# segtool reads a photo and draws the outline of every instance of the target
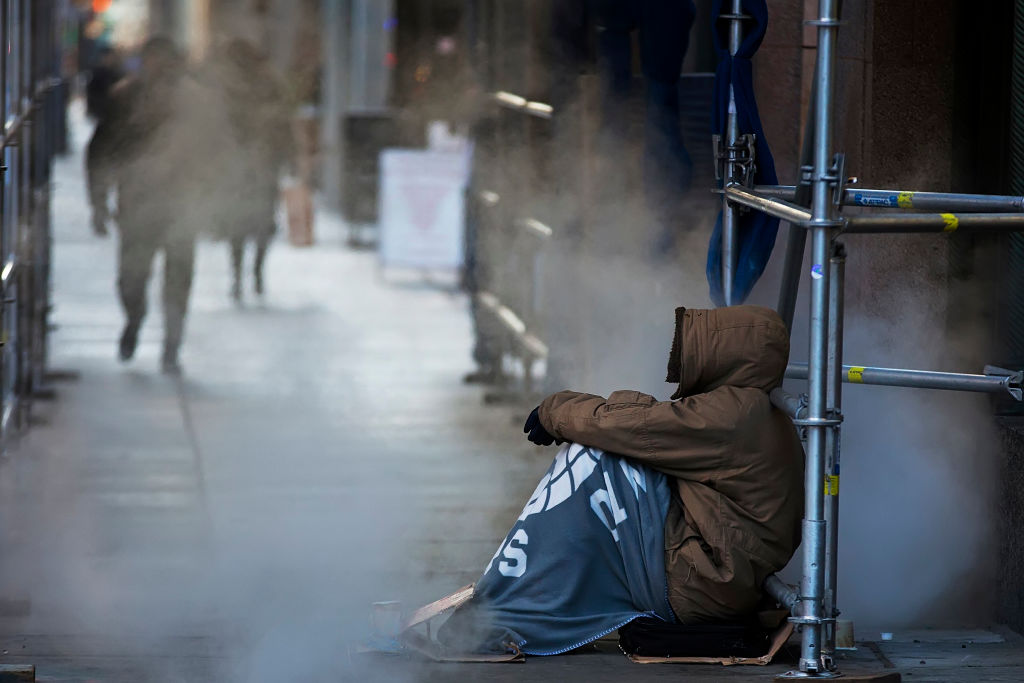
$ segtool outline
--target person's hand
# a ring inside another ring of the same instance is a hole
[[[95,235],[102,237],[108,236],[108,228],[107,226],[108,216],[106,212],[101,210],[94,210],[92,214],[92,228]]]
[[[527,439],[535,444],[543,446],[548,446],[555,442],[555,438],[545,429],[540,420],[539,415],[539,407],[533,410],[526,421],[523,431],[528,434]]]

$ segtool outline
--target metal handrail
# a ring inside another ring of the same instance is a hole
[[[520,218],[515,221],[517,227],[518,227],[528,234],[545,240],[553,238],[553,229],[544,223],[534,218]]]
[[[492,100],[501,107],[515,111],[519,111],[532,116],[546,120],[551,119],[554,113],[554,108],[548,104],[536,101],[531,101],[526,98],[507,91],[497,91],[491,95]]]
[[[476,299],[481,306],[491,312],[502,324],[517,342],[521,349],[533,359],[542,360],[548,358],[548,347],[538,337],[528,330],[526,323],[510,308],[506,305],[493,293],[486,291],[481,291],[476,295]]]
[[[10,119],[4,122],[2,138],[0,136],[0,148],[5,148],[14,144],[14,140],[20,135],[22,127],[29,122],[41,103],[42,98],[52,90],[63,83],[63,78],[50,77],[36,83],[36,87],[32,98],[23,100],[21,109]]]

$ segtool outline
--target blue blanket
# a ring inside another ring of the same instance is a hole
[[[511,643],[530,655],[552,655],[566,652],[604,636],[642,615],[675,621],[668,602],[664,560],[664,524],[670,498],[668,477],[634,461],[575,444],[564,445],[477,583],[473,601],[455,613],[439,632],[439,640],[449,648],[500,651]]]

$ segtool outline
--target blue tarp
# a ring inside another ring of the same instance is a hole
[[[560,451],[476,585],[474,599],[451,617],[438,634],[439,641],[452,650],[501,651],[509,641],[529,655],[552,655],[572,650],[615,630],[638,617],[649,616],[675,621],[668,599],[664,560],[664,525],[671,494],[667,476],[635,462],[580,445],[566,443]]]
[[[760,46],[767,27],[768,14],[766,0],[742,0],[742,11],[754,19],[743,21],[744,38],[735,56],[730,56],[728,43],[729,21],[718,19],[720,14],[731,9],[730,0],[714,0],[712,10],[713,22],[713,45],[719,60],[716,72],[712,127],[713,133],[725,136],[729,104],[729,89],[733,88],[740,134],[756,134],[755,184],[777,184],[777,178],[773,159],[761,123],[754,96],[751,58]],[[764,270],[774,246],[780,220],[752,210],[739,214],[736,250],[738,256],[733,280],[734,304],[743,303]],[[720,211],[710,242],[707,265],[707,275],[711,298],[716,305],[724,305],[723,285],[721,267],[722,243],[722,215]]]

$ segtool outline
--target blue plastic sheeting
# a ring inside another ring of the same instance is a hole
[[[669,604],[664,559],[664,525],[671,496],[668,477],[640,463],[577,444],[564,445],[475,587],[474,600],[456,611],[437,636],[446,646],[499,653],[509,641],[529,655],[552,655],[570,651],[614,631],[639,616],[656,617],[669,622],[676,620]]]
[[[743,21],[743,39],[735,57],[729,53],[729,21],[718,18],[721,13],[731,11],[731,0],[713,0],[713,45],[719,60],[715,80],[712,132],[721,135],[725,145],[730,85],[733,89],[740,134],[755,133],[756,171],[754,177],[755,184],[773,185],[778,183],[774,163],[762,126],[755,100],[751,58],[760,46],[767,27],[768,13],[765,0],[742,0],[742,11],[753,19]],[[736,247],[737,260],[733,281],[734,304],[743,303],[762,274],[770,258],[777,236],[780,219],[752,210],[739,214]],[[709,246],[706,272],[712,301],[719,306],[724,305],[722,270],[722,213],[719,212]]]

